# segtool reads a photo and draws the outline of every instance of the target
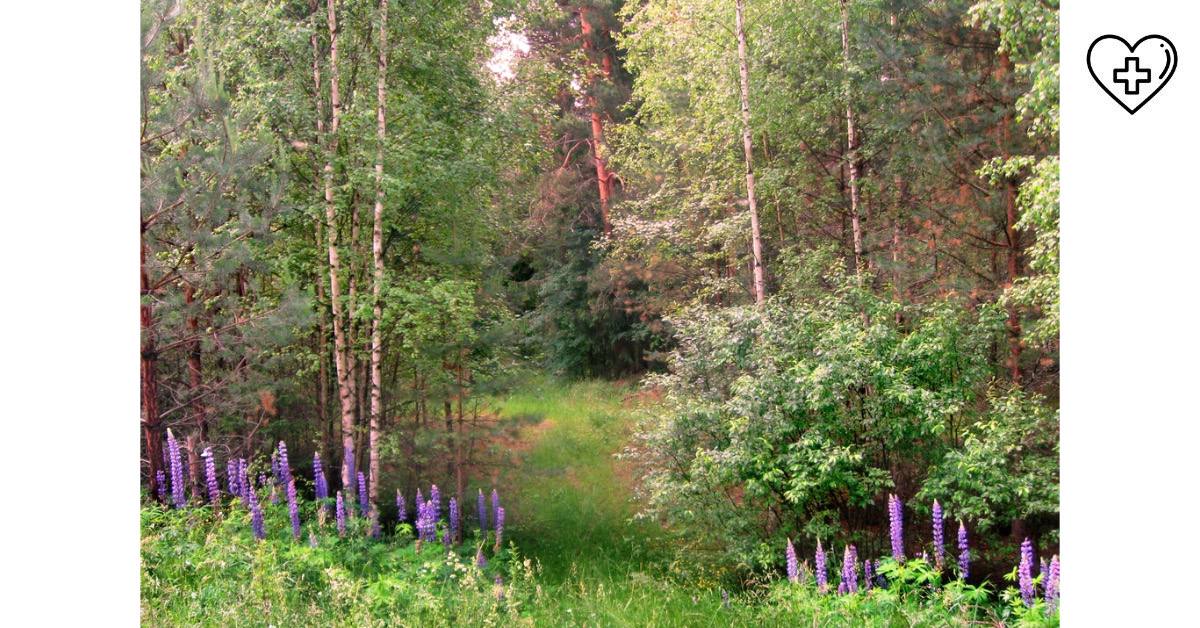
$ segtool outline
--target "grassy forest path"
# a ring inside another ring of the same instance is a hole
[[[509,535],[523,554],[540,564],[547,591],[532,613],[538,625],[637,626],[712,625],[720,615],[720,592],[681,586],[664,577],[670,567],[666,533],[654,523],[633,519],[637,507],[632,499],[633,476],[623,462],[613,456],[628,443],[638,408],[647,403],[633,386],[601,381],[587,381],[568,384],[540,379],[499,401],[502,416],[521,420],[524,425],[513,447],[521,451],[523,463],[501,472],[497,483],[506,491],[506,509],[511,509]]]

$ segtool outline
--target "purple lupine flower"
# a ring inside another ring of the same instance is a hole
[[[248,491],[251,484],[249,471],[247,462],[245,458],[238,458],[238,493],[244,504],[248,504]]]
[[[1044,584],[1044,595],[1048,614],[1052,614],[1056,607],[1059,596],[1060,562],[1058,556],[1054,555],[1050,561]]]
[[[219,482],[216,473],[215,461],[210,446],[203,451],[202,456],[205,460],[205,469],[207,486],[210,502],[215,507],[220,503],[220,495]]]
[[[485,502],[485,498],[482,492],[482,489],[478,489],[477,506],[481,534],[485,535],[487,530],[487,511]]]
[[[365,476],[361,471],[357,475],[358,482],[359,502],[360,514],[365,517],[368,515],[369,507],[369,497],[367,491],[367,482]]]
[[[328,486],[323,467],[320,458],[319,452],[314,452],[314,460],[313,464],[315,489],[315,496],[317,500],[323,500],[328,498]]]
[[[237,462],[233,459],[229,459],[227,462],[227,489],[230,494],[234,496],[240,495],[237,489]]]
[[[161,502],[165,504],[167,500],[166,496],[167,484],[166,476],[164,471],[161,469],[156,472],[156,487],[158,499]]]
[[[847,545],[844,551],[844,557],[841,575],[841,579],[838,590],[839,594],[849,594],[856,593],[858,589],[857,578],[857,551],[854,545]]]
[[[432,502],[434,508],[433,513],[435,521],[440,518],[440,492],[436,484],[431,485],[429,501]]]
[[[336,523],[339,535],[344,537],[346,529],[346,512],[345,503],[343,498],[342,491],[337,491],[336,496]]]
[[[872,587],[875,576],[874,561],[870,559],[864,560],[863,569],[863,591],[869,591]]]
[[[892,554],[893,558],[898,562],[902,562],[905,560],[903,536],[903,505],[900,499],[893,494],[889,494],[889,507],[890,535]]]
[[[287,499],[290,519],[294,538],[299,541],[301,537],[301,531],[295,482],[293,477],[287,484]]]
[[[475,563],[478,568],[482,570],[487,567],[488,563],[487,559],[482,551],[482,545],[477,548],[477,553],[475,559]]]
[[[431,542],[436,541],[436,520],[433,505],[431,501],[426,501],[418,505],[417,525],[418,539],[425,542]]]
[[[789,537],[787,541],[786,552],[786,571],[788,580],[794,583],[799,581],[799,568],[798,559],[792,542]]]
[[[495,526],[496,539],[495,544],[496,551],[499,551],[502,546],[502,539],[505,520],[505,510],[502,506],[496,509]]]
[[[819,539],[815,555],[815,560],[816,580],[818,587],[819,593],[825,593],[827,589],[827,573],[826,556]]]
[[[1021,556],[1018,568],[1018,583],[1023,602],[1027,607],[1032,606],[1035,595],[1035,589],[1033,581],[1032,568],[1034,560],[1033,549],[1030,539],[1027,536],[1022,543],[1020,552]]]
[[[498,516],[498,512],[500,508],[500,499],[497,490],[494,488],[491,494],[491,503],[493,514],[493,520]]]
[[[404,522],[407,520],[407,514],[405,501],[401,493],[398,488],[396,491],[396,504],[398,512],[398,522]]]
[[[256,493],[251,486],[248,491],[248,501],[251,514],[251,523],[253,533],[256,539],[261,540],[265,539],[265,527],[262,509]]]
[[[448,530],[451,537],[452,541],[457,541],[459,537],[459,522],[460,516],[458,504],[455,497],[449,498],[448,515],[449,519],[448,526]]]
[[[171,486],[173,499],[174,503],[177,508],[182,508],[186,505],[186,501],[182,460],[179,445],[171,430],[168,427],[167,434],[167,447],[169,454],[171,477]]]
[[[944,516],[943,509],[939,503],[935,498],[932,511],[933,522],[932,523],[935,563],[939,571],[940,571],[944,563]]]
[[[356,471],[354,452],[352,447],[344,447],[344,457],[343,459],[344,465],[349,471],[348,475],[350,483],[352,484],[354,480]],[[345,486],[343,490],[352,490],[352,486]]]
[[[292,478],[286,445],[284,441],[281,440],[278,445],[279,475],[279,483],[285,486],[290,482]]]
[[[958,563],[960,572],[960,579],[966,580],[969,576],[970,553],[969,548],[967,531],[961,519],[957,535],[957,544],[959,551]]]

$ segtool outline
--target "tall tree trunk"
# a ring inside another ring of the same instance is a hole
[[[607,236],[611,234],[611,223],[609,209],[611,194],[611,176],[608,171],[604,138],[603,123],[600,111],[600,104],[595,95],[598,80],[595,72],[589,67],[588,76],[589,87],[587,100],[590,111],[590,119],[592,139],[591,144],[597,177],[603,233]],[[580,9],[580,18],[583,48],[588,59],[589,66],[593,64],[591,57],[596,51],[592,40],[594,29],[588,19],[590,8],[585,6]],[[601,55],[601,69],[606,79],[611,77],[611,60],[605,51]]]
[[[337,147],[337,134],[340,121],[341,105],[339,90],[338,47],[338,32],[336,18],[336,0],[329,0],[327,4],[327,24],[330,37],[330,74],[331,120],[326,149],[327,156],[324,168],[325,179],[324,186],[330,274],[330,295],[333,317],[335,349],[335,361],[342,421],[342,438],[343,452],[353,450],[354,416],[354,403],[350,380],[353,376],[348,361],[349,350],[341,305],[340,264],[337,242],[336,210],[334,201],[333,178],[334,173],[333,160]],[[342,468],[342,484],[345,496],[352,499],[355,492],[353,473],[350,462],[343,453]]]
[[[323,436],[322,448],[329,463],[335,460],[334,437],[334,422],[330,420],[328,409],[328,318],[325,306],[325,277],[328,272],[327,259],[318,263],[320,267],[316,279],[319,315],[318,332],[318,414]],[[315,147],[320,147],[324,138],[324,113],[320,67],[320,49],[315,22],[310,38],[313,56],[312,67],[316,116],[316,136]],[[325,217],[318,217],[316,221],[316,245],[319,249],[325,245]],[[318,0],[310,0],[309,5],[315,20],[319,9]],[[317,174],[319,179],[320,173],[319,168]]]
[[[158,411],[157,353],[153,306],[150,300],[151,294],[151,285],[146,267],[147,247],[145,224],[141,232],[140,259],[141,303],[140,308],[140,321],[142,337],[140,356],[141,402],[141,419],[148,459],[149,487],[150,496],[158,495],[157,472],[164,469],[161,465],[162,457],[161,419]]]
[[[745,173],[748,205],[751,222],[753,265],[753,280],[756,305],[761,306],[765,300],[765,290],[760,229],[755,192],[755,184],[752,161],[753,153],[750,120],[747,50],[744,21],[744,0],[736,0],[736,33],[738,44],[742,130],[745,165]]]
[[[854,113],[851,102],[849,73],[851,62],[849,40],[849,21],[847,0],[840,0],[841,16],[841,28],[843,59],[846,75],[845,88],[846,86],[847,157],[849,168],[849,186],[851,201],[851,225],[855,267],[855,273],[861,277],[863,268],[863,239],[860,215],[858,147]]]
[[[195,304],[195,286],[189,281],[185,280],[183,286],[186,314],[186,331],[189,337],[187,365],[188,377],[189,413],[192,430],[187,439],[189,454],[189,468],[191,475],[193,497],[203,498],[202,484],[199,475],[199,443],[207,440],[207,426],[205,410],[202,400],[202,375],[201,346],[198,315],[193,311]]]
[[[380,470],[378,444],[382,406],[381,390],[382,386],[382,347],[381,335],[383,266],[382,246],[384,147],[386,136],[386,119],[385,115],[387,60],[387,0],[379,0],[380,31],[379,36],[377,92],[377,147],[375,168],[376,182],[372,246],[374,267],[374,275],[372,288],[373,306],[371,329],[371,369],[369,453],[369,490],[371,503],[376,503]]]
[[[1005,230],[1007,249],[1007,284],[1011,287],[1019,277],[1019,262],[1020,246],[1019,233],[1015,227],[1018,220],[1016,203],[1017,183],[1013,177],[1006,176],[1004,180],[1004,199],[1006,215]],[[1016,305],[1009,304],[1007,323],[1009,339],[1009,364],[1010,378],[1014,384],[1020,385],[1022,377],[1020,362],[1022,351],[1020,317]],[[1000,152],[1006,161],[1009,157],[1010,133],[1012,125],[1012,117],[1008,108],[1002,119],[999,136]],[[1007,54],[1000,54],[1000,77],[1011,76],[1012,64]]]

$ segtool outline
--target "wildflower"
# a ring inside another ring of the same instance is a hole
[[[281,485],[286,486],[292,479],[288,458],[286,444],[281,440],[278,445],[278,456],[279,476],[278,480]]]
[[[440,492],[436,484],[431,485],[429,500],[433,505],[434,508],[433,513],[434,520],[440,519]]]
[[[346,511],[342,491],[337,491],[336,496],[336,523],[339,536],[344,536],[346,529]]]
[[[940,571],[944,562],[944,516],[943,509],[939,503],[935,498],[932,511],[933,522],[932,523],[935,564]]]
[[[477,553],[475,559],[475,563],[478,568],[482,570],[487,567],[488,563],[487,559],[482,551],[482,544],[477,549]]]
[[[819,539],[818,542],[815,557],[816,581],[820,593],[825,593],[827,589],[827,575],[826,556]]]
[[[248,491],[248,502],[251,515],[251,523],[253,533],[256,539],[261,540],[265,539],[265,527],[263,513],[256,493],[251,486]]]
[[[367,482],[365,476],[362,472],[359,472],[357,476],[358,480],[359,504],[360,514],[365,517],[368,515],[369,507],[369,498],[367,490]]]
[[[493,514],[494,519],[498,517],[498,513],[500,509],[500,499],[497,490],[493,489],[491,496],[491,502]]]
[[[158,500],[163,503],[166,503],[167,480],[164,471],[160,469],[156,473],[156,485]]]
[[[240,495],[237,485],[238,475],[238,466],[236,460],[230,458],[227,462],[227,489],[230,494],[236,496]]]
[[[169,427],[167,433],[167,446],[170,463],[172,496],[174,503],[177,508],[183,508],[186,504],[186,499],[184,489],[183,469],[180,450],[178,443]]]
[[[400,492],[398,488],[396,491],[396,504],[398,512],[398,521],[403,522],[407,520],[407,515],[405,501],[402,494]]]
[[[889,509],[890,531],[892,554],[893,558],[898,562],[903,562],[905,559],[903,537],[903,505],[900,499],[893,494],[889,494]]]
[[[864,560],[863,571],[863,590],[866,591],[871,590],[875,576],[874,561],[870,559]]]
[[[499,551],[502,546],[502,540],[505,517],[505,509],[501,507],[496,508],[495,529],[496,536],[495,547],[496,551]]]
[[[477,506],[481,535],[486,535],[487,527],[487,512],[484,494],[482,493],[482,489],[478,489]]]
[[[842,594],[856,593],[858,588],[857,583],[857,553],[856,548],[852,545],[848,545],[845,549],[840,582],[838,592]]]
[[[287,499],[290,519],[294,538],[298,541],[301,537],[301,529],[298,509],[296,489],[294,479],[290,478],[287,485]]]
[[[967,531],[961,519],[957,536],[957,544],[959,551],[958,563],[960,572],[960,579],[966,580],[969,576],[969,569],[970,555]]]
[[[251,486],[250,475],[248,469],[247,461],[243,458],[239,458],[238,463],[239,468],[238,483],[239,495],[244,503],[248,503],[249,497],[248,493]]]
[[[323,500],[328,498],[328,485],[320,458],[319,452],[314,452],[314,460],[313,464],[315,489],[315,496],[317,500]]]
[[[1058,556],[1054,555],[1050,561],[1046,577],[1044,583],[1044,595],[1048,613],[1052,614],[1056,608],[1059,597],[1060,563]]]
[[[220,492],[218,479],[216,473],[215,461],[210,446],[203,451],[202,455],[205,459],[205,471],[210,502],[215,507],[220,503]]]
[[[792,542],[789,537],[787,542],[786,551],[787,578],[792,583],[798,582],[799,578],[799,568],[797,556]]]
[[[1021,556],[1018,571],[1018,583],[1023,602],[1027,607],[1032,606],[1035,595],[1035,590],[1032,573],[1032,567],[1034,558],[1032,544],[1027,536],[1021,545]]]
[[[449,512],[448,533],[453,541],[458,541],[459,525],[459,516],[460,516],[458,504],[455,497],[451,497],[449,501],[448,512]]]
[[[431,501],[426,501],[422,503],[418,503],[416,524],[418,540],[422,541],[431,542],[436,540],[436,520],[434,516],[434,508]]]

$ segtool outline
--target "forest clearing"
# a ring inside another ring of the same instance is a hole
[[[1059,625],[1058,7],[1042,0],[142,0],[140,294],[141,618],[144,625],[935,626]]]

